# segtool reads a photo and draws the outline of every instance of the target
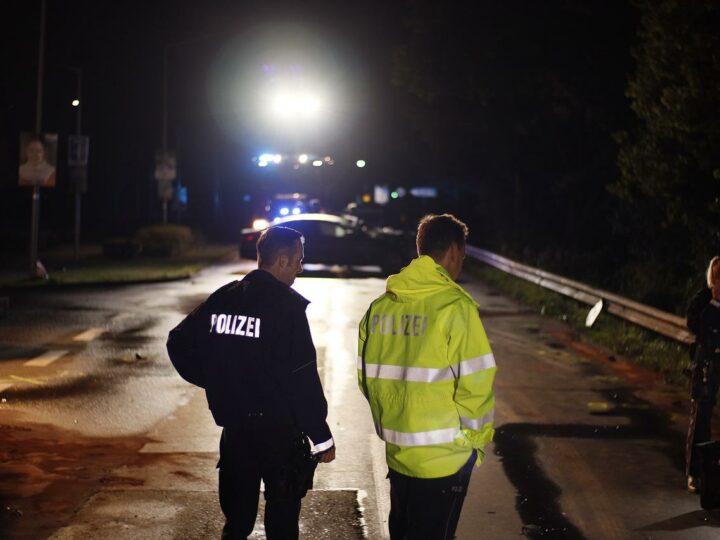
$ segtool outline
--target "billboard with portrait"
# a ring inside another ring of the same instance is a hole
[[[58,134],[40,134],[24,132],[20,134],[20,150],[18,176],[20,186],[54,187],[56,182],[56,175],[58,140]]]

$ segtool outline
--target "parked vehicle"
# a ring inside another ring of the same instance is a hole
[[[385,274],[398,271],[414,257],[414,244],[408,237],[392,234],[384,234],[376,229],[371,233],[366,230],[359,221],[331,214],[312,213],[275,219],[272,225],[283,225],[298,230],[305,238],[305,263],[351,266],[363,266],[370,265],[379,266]],[[255,245],[262,230],[243,229],[239,249],[240,257],[253,259],[257,257]]]

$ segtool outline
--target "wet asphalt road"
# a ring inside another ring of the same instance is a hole
[[[190,471],[201,476],[208,497],[214,489],[215,430],[208,424],[202,396],[178,377],[167,359],[164,345],[168,330],[214,289],[252,268],[249,263],[234,263],[209,269],[190,281],[118,287],[93,287],[12,294],[10,313],[0,321],[0,453],[3,463],[0,473],[0,528],[17,538],[41,538],[70,529],[61,527],[83,515],[91,516],[88,499],[105,493],[110,483],[148,484],[158,493]],[[682,453],[685,403],[679,395],[621,361],[611,362],[603,352],[576,342],[563,325],[532,313],[466,277],[464,284],[477,300],[498,362],[496,438],[482,467],[474,473],[458,531],[459,539],[554,538],[581,539],[706,539],[719,537],[719,516],[701,511],[697,498],[684,492]],[[388,507],[383,451],[374,434],[368,411],[356,388],[356,326],[371,299],[383,290],[384,282],[372,273],[340,278],[309,272],[294,287],[313,302],[308,308],[339,458],[319,471],[315,486],[321,493],[356,493],[368,538],[383,537]],[[172,451],[151,449],[172,439],[176,418],[197,437],[173,441]],[[338,498],[331,496],[318,505],[330,509]],[[337,509],[335,521],[352,519]],[[175,459],[171,473],[159,474]],[[178,495],[175,506],[185,505]],[[317,514],[311,500],[307,507]]]

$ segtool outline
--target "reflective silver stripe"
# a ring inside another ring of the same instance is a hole
[[[488,354],[462,361],[458,365],[459,378],[479,371],[480,371],[496,367],[493,353],[488,353]]]
[[[322,443],[314,445],[313,449],[313,453],[319,453],[324,451],[330,448],[334,445],[334,441],[332,437],[331,439]]]
[[[494,421],[494,408],[480,418],[474,418],[460,417],[460,422],[462,427],[475,430],[481,430],[485,425]]]
[[[421,446],[448,443],[452,443],[457,435],[459,434],[459,430],[455,427],[431,431],[410,433],[391,430],[378,425],[376,425],[376,430],[381,439],[386,442],[400,446]]]
[[[452,371],[448,368],[425,368],[378,364],[366,364],[366,369],[367,377],[381,379],[387,379],[429,383],[453,379]]]
[[[400,380],[429,383],[452,379],[495,367],[494,357],[492,352],[482,356],[462,361],[456,366],[444,368],[431,368],[413,367],[382,364],[366,363],[366,373],[369,378]],[[362,370],[362,357],[358,356],[358,370]]]

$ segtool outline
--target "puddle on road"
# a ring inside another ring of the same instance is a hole
[[[536,440],[552,438],[572,440],[625,441],[639,440],[656,441],[660,449],[669,459],[680,475],[684,467],[684,434],[672,429],[672,418],[634,395],[631,389],[623,388],[600,390],[601,401],[586,403],[589,423],[559,424],[542,424],[520,423],[505,424],[497,427],[494,441],[496,454],[500,457],[504,471],[516,490],[516,508],[524,523],[535,525],[525,531],[524,535],[531,539],[561,538],[565,540],[585,540],[584,532],[566,515],[559,503],[563,489],[547,475],[541,463]],[[593,424],[592,417],[617,417],[619,421],[611,423]],[[582,370],[592,377],[599,368],[594,365],[589,365]]]
[[[3,390],[3,397],[9,400],[25,400],[56,399],[71,396],[77,393],[96,394],[107,391],[109,383],[98,374],[75,373],[71,375],[62,374],[38,385],[21,385],[15,384],[9,388]]]
[[[0,362],[9,360],[26,359],[30,359],[38,356],[47,351],[46,349],[34,347],[26,347],[16,346],[0,345]]]

